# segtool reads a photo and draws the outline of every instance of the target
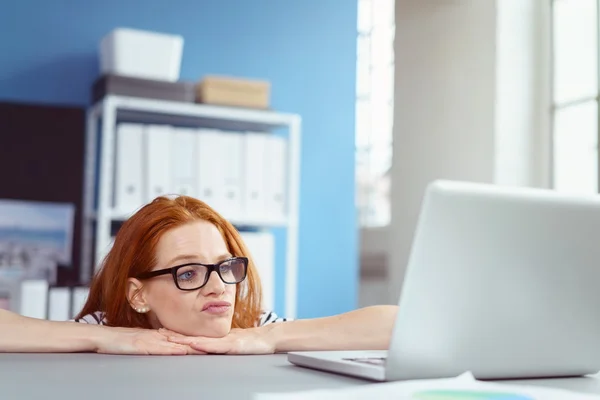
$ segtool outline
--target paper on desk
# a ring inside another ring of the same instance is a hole
[[[459,377],[450,379],[403,381],[388,383],[373,383],[362,386],[340,389],[326,389],[287,393],[262,393],[254,396],[254,400],[334,400],[338,399],[353,400],[483,400],[600,400],[600,396],[580,393],[559,389],[542,388],[530,386],[475,381],[469,373]]]

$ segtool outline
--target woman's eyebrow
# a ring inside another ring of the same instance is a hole
[[[202,261],[198,261],[202,258],[197,255],[187,254],[182,254],[184,255],[179,255],[170,260],[168,264],[170,265],[179,262],[183,261],[196,262],[200,262]],[[223,254],[215,258],[218,262],[223,261],[232,257],[233,256],[229,253],[223,253]]]

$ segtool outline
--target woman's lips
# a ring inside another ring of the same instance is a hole
[[[211,314],[221,314],[225,313],[230,310],[231,305],[229,302],[221,301],[217,301],[215,302],[211,302],[207,303],[203,306],[202,311]]]

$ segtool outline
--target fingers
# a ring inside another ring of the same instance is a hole
[[[173,346],[162,345],[157,347],[153,353],[153,354],[160,355],[184,355],[188,354],[188,350],[183,346],[170,344]]]
[[[178,334],[169,334],[162,332],[161,333],[165,335],[170,342],[184,345],[188,345],[198,340],[199,338],[192,337],[180,335]]]
[[[165,328],[162,328],[158,329],[158,332],[163,335],[168,337],[171,336],[181,337],[185,337],[185,336],[181,334],[170,330]]]
[[[197,351],[203,352],[207,354],[229,354],[231,351],[231,344],[226,342],[211,342],[213,343],[207,342],[200,341],[196,342],[193,342],[189,344],[191,348]]]
[[[220,339],[209,338],[191,337],[167,336],[170,342],[188,346],[195,351],[199,352],[202,354],[226,354],[230,352],[231,344],[227,341]]]
[[[208,353],[198,350],[197,350],[190,346],[188,346],[187,349],[188,349],[187,352],[188,355],[207,355]]]
[[[168,342],[155,342],[149,343],[139,343],[137,346],[139,350],[143,353],[150,355],[184,355],[188,354],[188,346],[186,346]],[[189,348],[191,351],[196,351],[190,348]]]

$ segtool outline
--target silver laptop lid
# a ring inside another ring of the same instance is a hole
[[[478,378],[504,378],[579,375],[600,370],[600,197],[575,197],[544,190],[512,188],[470,183],[436,181],[428,187],[422,207],[400,301],[400,308],[386,369],[387,379],[398,379],[455,376],[468,369]]]

